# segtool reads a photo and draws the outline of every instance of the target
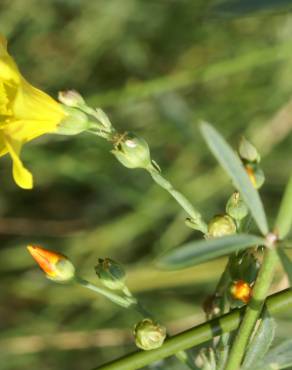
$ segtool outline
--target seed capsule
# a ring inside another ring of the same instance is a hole
[[[125,271],[122,265],[119,263],[113,260],[108,258],[103,259],[99,258],[98,263],[95,267],[95,269],[96,273],[103,284],[110,289],[117,290],[123,290],[125,287],[125,275],[126,277]]]
[[[228,215],[218,215],[220,216],[216,216],[209,222],[208,227],[208,232],[207,236],[210,238],[214,238],[235,234],[236,232],[236,227],[235,223],[232,218]]]
[[[133,134],[125,134],[119,136],[114,144],[116,146],[112,152],[115,156],[125,167],[130,168],[148,168],[152,166],[149,147],[147,143],[144,139],[137,136]]]
[[[144,350],[150,350],[161,347],[166,337],[166,331],[165,327],[161,326],[150,319],[144,319],[135,325],[134,332],[135,340],[137,347],[138,347]]]

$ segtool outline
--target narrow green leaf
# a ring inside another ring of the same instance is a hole
[[[279,235],[280,240],[281,239],[285,238],[288,234],[291,228],[292,224],[292,174],[291,176],[285,190],[284,195],[282,199],[278,215],[276,220],[275,227],[275,228]]]
[[[228,143],[225,140],[212,126],[204,122],[201,126],[201,131],[204,138],[213,154],[232,180],[235,186],[240,192],[242,197],[249,209],[254,219],[263,235],[268,234],[268,226],[263,205],[257,191],[253,186],[240,160]]]
[[[281,261],[284,269],[287,274],[290,284],[291,287],[292,285],[292,263],[290,259],[283,249],[282,248],[278,248],[277,250]]]
[[[213,239],[190,242],[182,246],[172,250],[159,257],[157,261],[159,266],[166,268],[182,268],[192,266],[204,262],[208,260],[235,252],[254,245],[263,245],[265,241],[263,238],[252,235],[244,234],[239,234]]]
[[[255,363],[259,361],[265,356],[269,349],[272,343],[275,336],[276,327],[276,323],[274,319],[269,315],[267,311],[266,311],[263,316],[262,320],[253,338],[248,347],[243,364],[241,370],[249,370]]]

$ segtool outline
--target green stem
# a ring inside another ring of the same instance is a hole
[[[242,307],[220,317],[209,321],[198,326],[176,335],[166,340],[162,347],[149,351],[139,351],[131,354],[105,365],[95,368],[95,370],[134,370],[139,369],[149,364],[170,356],[182,350],[190,348],[208,341],[214,337],[235,330],[239,325],[246,307]],[[274,314],[284,310],[288,310],[292,308],[292,289],[287,289],[271,296],[266,301],[266,306],[270,314]]]
[[[131,297],[123,297],[113,292],[103,288],[97,286],[80,277],[75,277],[75,282],[84,287],[104,296],[113,302],[125,308],[127,308],[131,306],[132,305],[136,304],[136,302],[135,298]]]
[[[244,355],[247,344],[264,305],[264,301],[266,297],[272,281],[274,270],[278,261],[278,257],[275,247],[271,249],[267,248],[264,257],[262,265],[260,269],[259,274],[254,287],[252,298],[247,308],[243,319],[231,350],[226,369],[224,370],[236,370],[240,368],[240,365]]]
[[[174,188],[171,183],[167,180],[156,170],[149,168],[148,171],[155,182],[164,189],[169,192],[172,196],[180,205],[187,213],[190,217],[192,222],[196,225],[196,228],[206,235],[207,232],[207,227],[206,223],[202,220],[202,216],[193,206],[186,197]]]

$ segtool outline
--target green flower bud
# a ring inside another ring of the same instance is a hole
[[[103,284],[104,285],[110,289],[115,290],[124,290],[125,288],[125,283],[124,283],[126,275],[122,265],[109,258],[101,259],[101,257],[98,261],[98,263],[95,267],[95,269],[96,273]]]
[[[125,134],[116,139],[115,145],[115,149],[111,151],[115,156],[125,167],[130,168],[149,168],[152,164],[151,160],[149,147],[147,143],[144,139],[137,136],[133,134]]]
[[[233,234],[237,233],[236,232],[236,225],[232,218],[228,215],[218,215],[220,216],[216,216],[209,222],[208,227],[208,232],[207,236],[210,238],[215,238]]]
[[[86,114],[74,108],[64,107],[64,108],[68,114],[65,119],[60,122],[57,129],[56,134],[65,135],[76,135],[89,129],[90,125],[88,118]]]
[[[247,164],[245,167],[247,173],[254,187],[257,189],[261,188],[265,181],[265,176],[263,170],[256,164]]]
[[[138,347],[144,350],[150,350],[155,349],[161,347],[166,337],[166,328],[154,322],[150,319],[144,319],[135,325],[134,332],[135,340],[137,347]]]
[[[60,91],[58,95],[58,100],[63,104],[68,107],[79,107],[85,105],[85,102],[83,98],[77,91],[73,90],[69,90],[65,91]]]
[[[239,146],[239,154],[242,159],[251,162],[259,162],[260,160],[260,156],[256,148],[244,137],[242,137]]]
[[[226,206],[226,210],[227,214],[231,216],[234,219],[239,221],[246,217],[248,214],[248,209],[246,205],[242,199],[241,200],[240,193],[238,192],[234,192],[229,199]]]

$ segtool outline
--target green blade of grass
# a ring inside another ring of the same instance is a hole
[[[214,239],[196,241],[188,243],[180,247],[170,251],[164,254],[157,259],[157,262],[160,267],[167,268],[183,268],[188,267],[219,257],[235,252],[254,245],[264,245],[264,239],[257,236],[245,234],[237,234]]]
[[[282,199],[278,215],[276,221],[275,225],[275,229],[279,235],[280,240],[281,239],[285,238],[288,234],[291,228],[292,224],[292,174],[291,176],[285,190],[284,195]]]
[[[201,126],[201,131],[204,138],[211,151],[213,154],[232,180],[234,185],[241,194],[242,197],[249,209],[251,214],[263,235],[268,234],[268,226],[266,216],[262,202],[257,191],[253,186],[240,160],[228,143],[225,140],[212,126],[204,122]]]

